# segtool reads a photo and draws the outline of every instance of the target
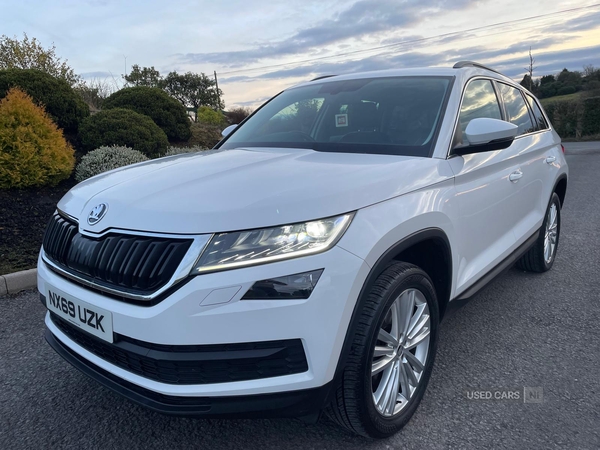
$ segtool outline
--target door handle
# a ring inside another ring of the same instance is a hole
[[[516,183],[521,177],[522,179],[523,174],[520,170],[517,170],[509,175],[509,180],[514,183]]]
[[[545,160],[545,161],[547,164],[551,164],[556,161],[556,157],[554,156],[548,156]]]

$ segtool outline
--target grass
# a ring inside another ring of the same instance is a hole
[[[581,92],[576,92],[576,93],[565,95],[557,96],[546,98],[540,99],[541,104],[545,107],[546,106],[551,103],[558,102],[574,100],[579,100],[581,96]]]

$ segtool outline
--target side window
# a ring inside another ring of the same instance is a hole
[[[500,107],[491,81],[482,79],[470,82],[467,87],[464,94],[459,119],[461,131],[464,132],[468,124],[472,119],[479,118],[487,118],[502,119]]]
[[[499,88],[505,107],[507,115],[507,120],[511,123],[518,126],[518,135],[529,133],[535,130],[529,114],[528,108],[523,97],[520,90],[511,86],[502,83],[498,83]]]
[[[538,104],[534,98],[530,95],[526,93],[526,96],[535,120],[535,131],[540,131],[545,130],[549,128],[545,118]]]

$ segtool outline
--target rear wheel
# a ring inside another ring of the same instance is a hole
[[[355,433],[370,437],[381,438],[392,435],[403,427],[414,413],[424,394],[432,369],[436,349],[438,322],[438,305],[433,285],[427,274],[418,267],[407,263],[399,262],[391,265],[379,276],[370,291],[358,318],[358,325],[354,331],[351,349],[334,399],[327,409],[328,415],[336,422]]]
[[[540,273],[550,270],[553,265],[557,251],[560,234],[560,211],[560,200],[557,194],[554,192],[547,208],[546,214],[539,237],[533,247],[518,261],[517,266],[523,270]]]

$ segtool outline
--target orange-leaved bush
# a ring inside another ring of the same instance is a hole
[[[65,139],[62,132],[53,122],[42,107],[35,105],[31,98],[18,88],[12,88],[0,102],[0,189],[21,188],[33,186],[54,185],[69,177],[72,172],[75,160],[74,151]]]

